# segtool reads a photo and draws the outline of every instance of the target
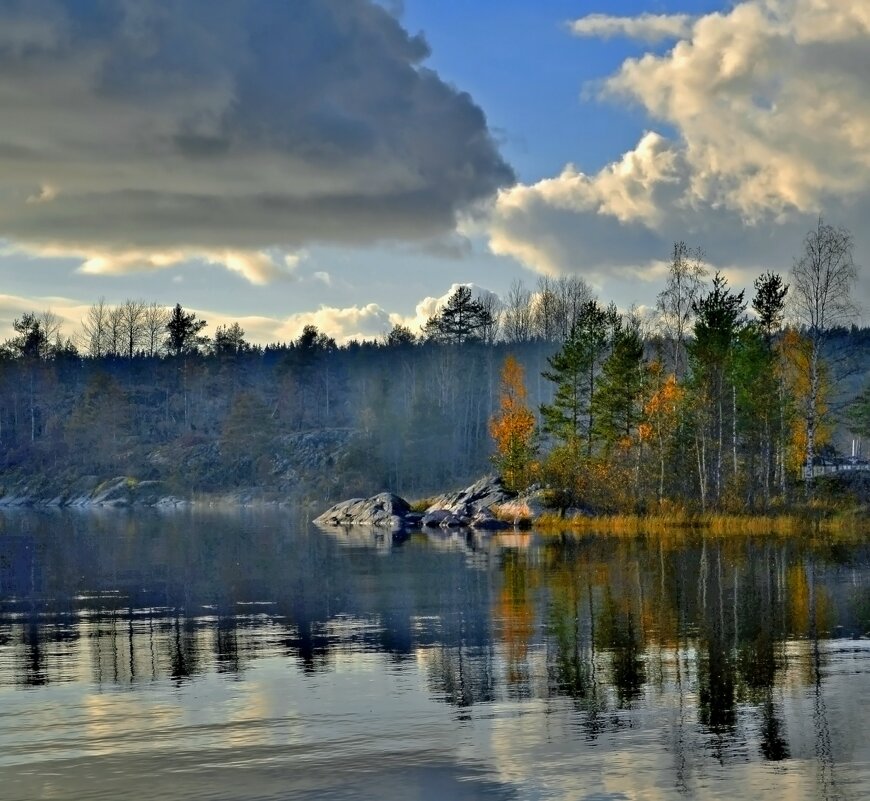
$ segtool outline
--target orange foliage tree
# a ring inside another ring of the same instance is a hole
[[[677,381],[676,375],[672,373],[665,375],[663,365],[658,360],[650,364],[650,372],[656,387],[644,408],[645,421],[639,425],[639,436],[642,441],[653,441],[658,453],[659,468],[658,473],[658,499],[660,503],[663,499],[667,449],[671,438],[674,434],[679,423],[679,413],[685,397],[685,390]]]
[[[519,489],[527,485],[530,481],[535,450],[535,418],[527,403],[527,392],[524,381],[524,370],[514,356],[508,355],[504,362],[501,373],[500,407],[498,412],[490,421],[490,431],[496,446],[495,462],[499,468],[508,486]]]

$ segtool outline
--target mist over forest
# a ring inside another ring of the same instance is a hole
[[[655,314],[643,316],[600,301],[581,278],[541,279],[533,289],[516,282],[502,300],[461,285],[419,332],[398,325],[377,340],[339,343],[310,325],[294,341],[263,346],[250,344],[238,323],[210,330],[193,312],[132,299],[115,307],[96,301],[77,331],[63,331],[51,311],[20,316],[0,356],[0,461],[5,502],[67,502],[121,475],[130,484],[153,481],[163,497],[223,496],[245,501],[331,500],[385,490],[417,498],[498,469],[517,490],[537,482],[567,494],[566,503],[602,510],[641,509],[666,502],[714,507],[766,507],[792,498],[807,458],[807,410],[811,391],[817,392],[812,460],[845,451],[867,434],[870,329],[847,325],[845,316],[815,329],[788,315],[789,278],[767,273],[757,279],[752,298],[732,289],[721,275],[709,275],[698,252],[676,244],[669,284],[659,297]],[[815,347],[820,357],[814,391],[809,370]]]

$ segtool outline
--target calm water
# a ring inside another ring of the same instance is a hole
[[[759,538],[731,541],[671,538],[562,540],[531,535],[479,538],[416,535],[401,542],[358,534],[325,534],[298,523],[287,513],[8,514],[0,519],[0,796],[4,799],[615,799],[870,799],[870,550],[866,542],[816,543]]]

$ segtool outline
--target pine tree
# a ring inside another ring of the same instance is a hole
[[[737,473],[736,412],[736,391],[730,371],[735,340],[743,324],[743,315],[745,308],[743,291],[735,294],[730,289],[724,276],[717,272],[710,291],[693,303],[692,308],[695,315],[694,339],[688,346],[697,413],[696,432],[699,483],[702,505],[705,505],[710,479],[717,500],[721,497],[723,484],[724,443],[727,435],[731,433],[733,456],[733,475]]]
[[[208,323],[204,320],[199,320],[193,312],[186,313],[180,304],[176,304],[170,315],[169,319],[165,326],[167,336],[165,345],[170,354],[178,356],[198,351],[200,346],[205,345],[208,341],[206,337],[200,336],[200,332]]]
[[[543,422],[543,430],[556,439],[559,444],[567,446],[574,452],[578,453],[583,431],[583,424],[586,418],[588,399],[587,385],[588,377],[587,351],[579,337],[571,336],[564,344],[560,351],[547,359],[550,369],[542,374],[546,379],[557,384],[553,399],[550,404],[541,404],[540,411]]]
[[[645,376],[643,353],[643,343],[636,323],[631,322],[625,327],[619,326],[614,335],[611,353],[604,362],[592,405],[596,437],[601,440],[608,452],[619,442],[629,441],[643,415],[642,393]]]
[[[594,423],[594,413],[593,408],[597,375],[608,340],[608,333],[618,328],[615,308],[602,309],[595,300],[589,300],[581,306],[576,322],[562,348],[558,353],[548,359],[550,370],[543,373],[544,377],[557,385],[553,403],[540,406],[545,431],[553,435],[564,444],[576,449],[581,439],[585,439],[587,457],[593,453]]]
[[[430,318],[425,325],[423,332],[426,339],[443,344],[460,345],[485,340],[488,331],[494,326],[494,316],[484,303],[473,298],[471,290],[468,286],[460,285],[449,298],[444,308]]]

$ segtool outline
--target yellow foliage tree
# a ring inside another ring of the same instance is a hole
[[[814,401],[813,396],[811,363],[813,357],[812,344],[808,338],[795,329],[787,329],[779,344],[784,381],[788,394],[793,399],[795,415],[792,415],[788,457],[788,463],[796,473],[805,465],[809,424],[812,415],[814,428],[814,452],[829,441],[831,436],[831,428],[828,418],[828,399],[831,389],[830,380],[824,363],[817,364],[817,383]]]
[[[659,502],[663,500],[667,446],[678,425],[680,408],[685,398],[685,389],[678,383],[675,373],[665,375],[662,363],[657,360],[650,365],[650,372],[656,388],[644,408],[645,421],[639,425],[640,440],[654,442],[658,453],[659,468],[658,485],[658,494]]]
[[[520,490],[530,482],[532,461],[534,456],[535,418],[527,403],[527,392],[524,381],[524,370],[514,356],[507,355],[501,373],[500,407],[498,412],[490,421],[490,431],[496,446],[496,454],[494,459],[500,470],[507,485]]]

